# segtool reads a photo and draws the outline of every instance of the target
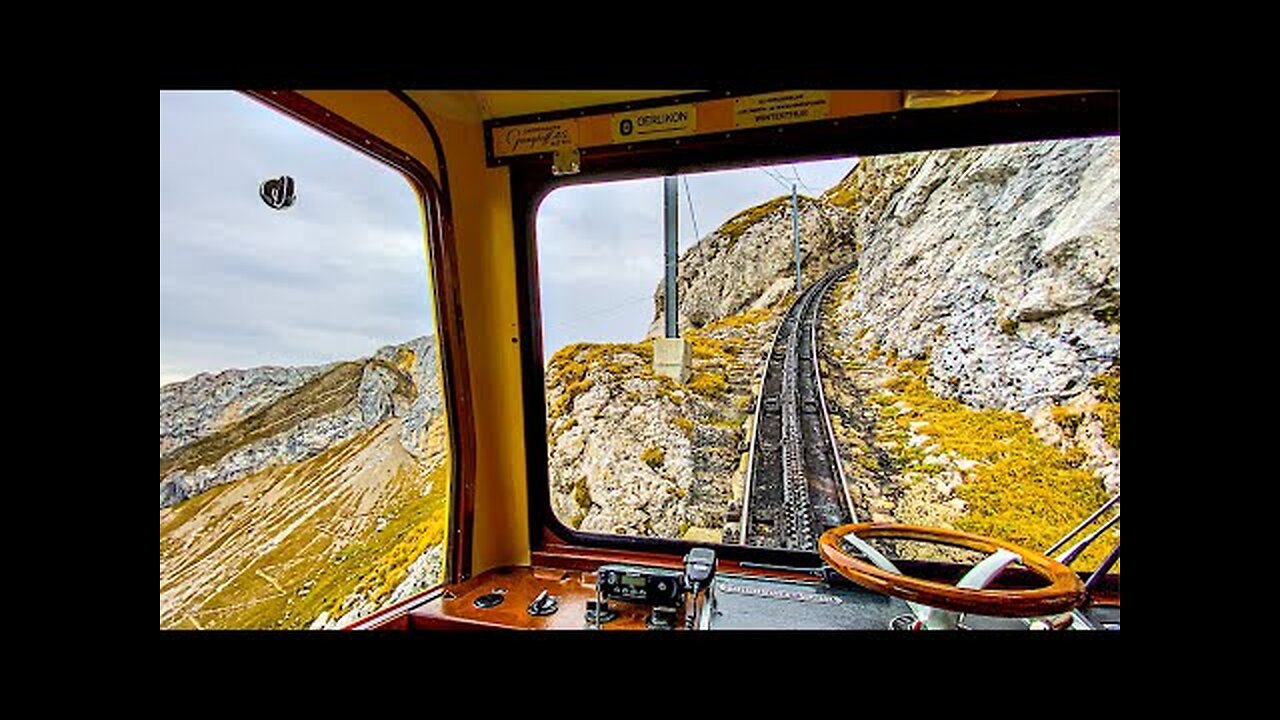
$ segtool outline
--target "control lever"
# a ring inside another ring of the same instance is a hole
[[[550,596],[548,590],[544,589],[531,603],[527,609],[528,613],[533,616],[544,616],[553,614],[559,609],[556,596]]]
[[[684,559],[685,563],[684,584],[692,599],[696,612],[688,618],[689,627],[696,626],[703,630],[709,627],[710,616],[714,609],[713,581],[716,568],[715,552],[709,548],[697,547],[691,549]],[[706,597],[700,609],[698,605],[698,596],[705,588],[707,592]]]

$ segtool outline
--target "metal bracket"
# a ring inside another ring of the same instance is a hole
[[[569,146],[554,149],[552,156],[552,172],[554,176],[570,175],[580,173],[580,152],[577,147]]]

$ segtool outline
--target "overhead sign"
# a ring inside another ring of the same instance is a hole
[[[578,128],[576,120],[569,120],[537,123],[499,128],[493,130],[494,155],[498,157],[547,152],[578,145]]]
[[[729,139],[737,131],[900,112],[904,107],[902,90],[842,90],[822,91],[790,90],[735,97],[728,95],[712,97],[695,102],[610,113],[611,107],[582,108],[574,118],[569,111],[560,111],[558,120],[544,120],[535,115],[485,121],[489,166],[509,165],[515,157],[539,154],[557,154],[557,172],[567,172],[581,155],[591,158],[593,148],[610,148],[611,154],[626,150],[615,147],[689,136],[720,136],[716,139]],[[1011,100],[1082,92],[1032,90],[998,92],[988,99]],[[974,92],[963,95],[964,102],[975,101],[990,95],[991,91]],[[918,91],[909,91],[907,107],[916,107]],[[948,92],[947,102],[955,101]]]
[[[742,97],[734,99],[734,128],[758,127],[809,121],[826,118],[829,114],[830,104],[829,92],[821,91],[788,91]]]
[[[691,135],[697,130],[696,108],[692,103],[651,109],[614,113],[611,118],[613,144],[652,140]]]

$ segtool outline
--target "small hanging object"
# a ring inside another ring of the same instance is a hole
[[[260,186],[260,198],[270,207],[277,210],[285,209],[293,205],[295,201],[295,184],[292,177],[284,175],[277,178],[269,179],[262,182]]]

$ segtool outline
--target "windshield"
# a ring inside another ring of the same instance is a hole
[[[849,522],[896,522],[951,528],[1003,539],[1043,552],[1119,490],[1119,137],[1104,137],[919,152],[567,187],[552,192],[538,208],[537,229],[545,359],[546,424],[551,508],[559,522],[576,533],[660,538],[812,551],[824,529]],[[972,561],[967,551],[910,541],[884,541],[880,548],[892,557]],[[1073,567],[1095,567],[1119,538],[1116,524]],[[679,229],[668,260],[665,224]],[[1118,504],[1091,526],[1094,530],[1118,512]]]

